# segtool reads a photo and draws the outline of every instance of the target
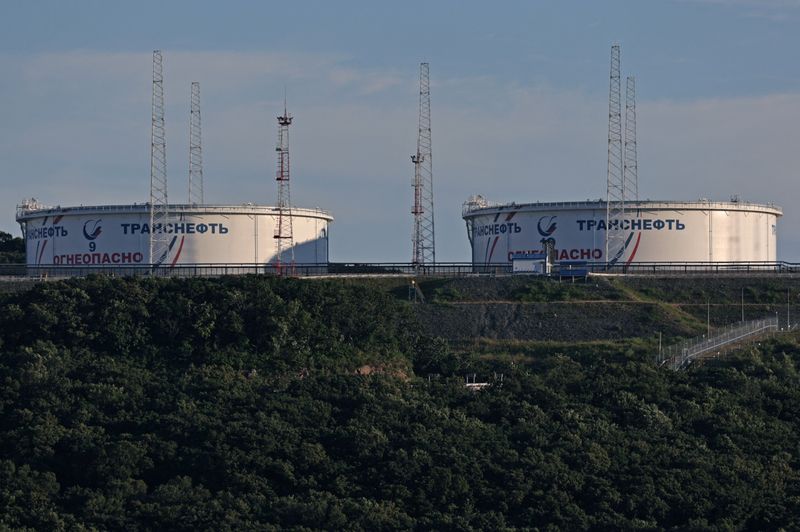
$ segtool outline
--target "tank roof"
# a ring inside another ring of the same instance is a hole
[[[642,210],[713,210],[763,212],[782,217],[783,212],[781,208],[773,204],[763,204],[738,201],[716,201],[703,199],[692,201],[652,200],[625,201],[626,208]],[[530,212],[560,210],[567,211],[571,210],[606,209],[606,201],[601,199],[569,202],[558,202],[500,203],[490,202],[479,196],[472,196],[463,206],[462,216],[466,217],[511,209]]]
[[[108,214],[149,212],[149,203],[139,203],[119,205],[87,205],[62,207],[58,206],[46,206],[35,201],[26,201],[17,207],[16,217],[17,221],[22,221],[43,216],[51,216],[75,214]],[[279,207],[247,203],[236,205],[222,205],[172,204],[168,206],[170,213],[191,214],[277,214]],[[325,219],[329,222],[333,220],[332,214],[324,210],[293,207],[290,210],[293,215]]]

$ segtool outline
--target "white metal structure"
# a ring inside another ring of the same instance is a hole
[[[625,202],[626,217],[618,225],[624,236],[618,263],[645,262],[695,262],[776,261],[777,221],[783,211],[776,206],[737,202],[717,202],[700,200],[695,202],[648,201]],[[555,261],[582,260],[593,262],[608,262],[605,252],[606,202],[602,200],[566,203],[492,204],[476,195],[464,204],[463,214],[472,248],[472,259],[475,264],[498,263],[507,264],[514,253],[541,253],[549,244],[555,247]]]
[[[148,264],[151,231],[149,206],[145,204],[66,207],[49,208],[34,202],[26,202],[17,209],[17,221],[21,224],[26,241],[27,265],[103,266]],[[169,205],[171,220],[155,231],[166,237],[170,260],[165,266],[185,264],[267,264],[275,261],[278,245],[274,236],[280,213],[276,207],[247,204],[243,205]],[[333,218],[325,211],[293,208],[291,213],[294,223],[294,254],[298,263],[319,264],[328,263],[328,230]]]

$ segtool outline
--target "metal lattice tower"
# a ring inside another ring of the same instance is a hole
[[[202,150],[201,122],[200,101],[200,89],[199,82],[191,82],[191,89],[190,117],[189,130],[189,171],[188,194],[189,204],[200,205],[204,204],[204,192]]]
[[[168,234],[164,230],[169,217],[167,187],[166,144],[165,139],[163,71],[162,53],[157,49],[153,54],[152,122],[151,133],[150,209],[150,224],[149,257],[150,264],[161,264],[167,260],[169,252]]]
[[[607,179],[607,203],[605,241],[605,260],[609,263],[615,263],[624,251],[625,236],[622,230],[622,221],[625,217],[625,189],[623,165],[623,151],[621,105],[620,62],[620,46],[615,44],[611,49],[610,85],[609,92],[608,152]]]
[[[289,251],[290,265],[294,268],[294,252],[292,218],[290,192],[290,169],[289,146],[289,127],[294,118],[287,112],[285,103],[283,115],[277,117],[279,126],[278,131],[278,143],[276,148],[277,156],[277,166],[276,179],[278,183],[278,221],[274,235],[277,250],[276,261],[278,273],[283,273],[282,266],[285,262],[284,252]]]
[[[435,264],[434,208],[432,162],[432,151],[430,97],[429,63],[420,63],[419,124],[416,154],[411,156],[414,167],[414,204],[412,212],[414,219],[412,263],[418,265]]]
[[[624,151],[624,179],[625,185],[624,196],[625,200],[634,200],[638,201],[638,172],[637,149],[636,126],[635,83],[635,77],[628,76],[626,82],[626,103],[625,126]]]

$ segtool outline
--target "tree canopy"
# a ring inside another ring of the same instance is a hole
[[[176,280],[92,278],[52,283],[0,298],[0,529],[150,529],[279,530],[719,528],[775,529],[800,527],[800,382],[798,344],[792,337],[779,337],[735,356],[678,373],[655,367],[643,353],[620,349],[593,353],[561,346],[522,363],[509,358],[469,362],[477,370],[504,374],[479,393],[464,388],[462,375],[447,373],[464,364],[444,341],[418,333],[411,306],[384,292],[349,283],[256,277]]]
[[[0,263],[25,263],[25,247],[24,240],[19,237],[15,237],[11,234],[0,231]]]

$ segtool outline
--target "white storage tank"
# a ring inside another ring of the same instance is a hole
[[[18,208],[17,215],[26,243],[28,266],[127,266],[149,264],[150,213],[148,204],[90,206],[49,208],[28,201]],[[274,236],[279,213],[276,207],[247,204],[243,205],[169,205],[170,221],[155,230],[168,234],[170,251],[164,266],[191,264],[269,264],[277,261],[277,240]],[[280,262],[287,263],[294,259],[295,264],[326,264],[329,258],[329,225],[334,218],[322,210],[291,208],[294,248],[284,250]]]
[[[718,202],[703,200],[693,202],[647,201],[625,203],[625,217],[618,228],[622,248],[611,253],[611,262],[621,263],[642,262],[774,262],[777,257],[777,220],[783,213],[777,206],[738,202]],[[555,261],[584,260],[590,262],[605,262],[606,202],[602,200],[558,203],[491,204],[479,196],[473,196],[464,205],[463,215],[472,249],[473,264],[508,263],[514,253],[541,253],[549,243],[555,247]]]

